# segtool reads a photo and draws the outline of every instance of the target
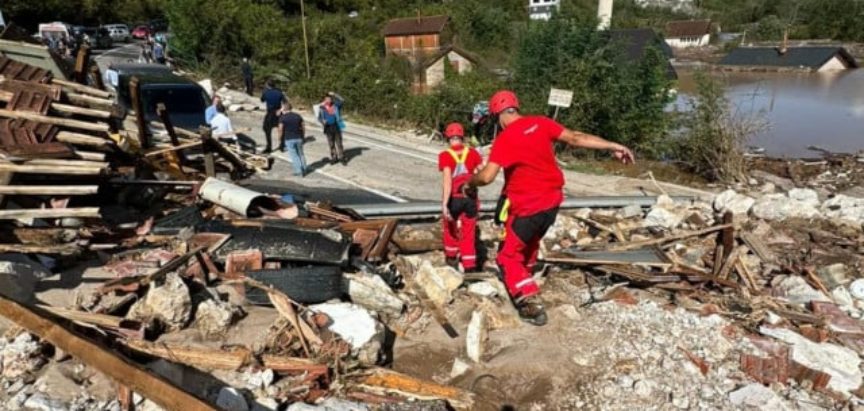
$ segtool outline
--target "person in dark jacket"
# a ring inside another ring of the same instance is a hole
[[[246,94],[251,95],[253,91],[253,71],[250,63],[248,58],[243,58],[243,62],[241,68]]]
[[[266,112],[263,124],[263,128],[266,139],[266,146],[265,153],[272,153],[272,129],[278,125],[278,115],[282,102],[287,99],[284,94],[279,88],[275,87],[273,80],[268,80],[265,84],[265,89],[261,97],[261,101],[266,103]],[[280,152],[284,147],[284,141],[279,141],[279,148]]]

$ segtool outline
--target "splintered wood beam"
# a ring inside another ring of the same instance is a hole
[[[442,399],[446,401],[457,410],[465,410],[472,409],[475,401],[474,394],[456,387],[442,385],[429,381],[422,380],[394,371],[381,368],[377,368],[367,375],[361,376],[356,382],[364,389],[376,393],[383,394],[394,393],[422,400],[433,400]]]
[[[99,218],[101,215],[98,207],[86,207],[84,208],[60,208],[38,209],[24,209],[0,210],[0,220],[36,218],[63,218],[67,217],[90,218]]]
[[[69,101],[75,104],[79,104],[89,106],[96,106],[108,108],[114,107],[115,103],[113,100],[100,98],[78,93],[66,93],[66,96]]]
[[[79,107],[79,106],[56,103],[51,103],[51,109],[59,113],[66,114],[73,114],[94,117],[102,119],[110,119],[113,114],[109,111],[86,108]]]
[[[235,347],[224,349],[215,349],[203,347],[196,347],[173,343],[157,343],[141,340],[134,340],[130,339],[123,341],[124,345],[137,352],[192,367],[214,370],[236,370],[259,361],[251,351],[244,347]],[[264,354],[260,358],[260,362],[263,368],[271,369],[277,372],[306,372],[318,374],[326,374],[330,368],[325,364],[320,364],[307,359]]]
[[[104,99],[111,99],[111,93],[88,86],[69,81],[54,78],[51,82],[53,84],[59,85],[70,90],[73,90],[77,92],[96,97]]]
[[[62,166],[56,165],[35,165],[4,163],[0,163],[0,171],[4,171],[25,174],[39,174],[62,175],[98,175],[102,173],[104,169],[100,167]]]
[[[53,185],[51,186],[46,185],[42,186],[38,185],[0,185],[0,194],[11,195],[45,195],[58,196],[87,195],[96,194],[99,188],[97,185],[77,186],[72,185],[60,186]]]
[[[101,344],[70,329],[53,319],[51,314],[36,307],[27,307],[0,295],[0,315],[88,365],[99,371],[165,409],[189,411],[214,411],[218,409],[206,401],[174,385],[166,379],[154,374]]]
[[[110,130],[109,124],[83,121],[63,118],[43,115],[31,112],[23,111],[16,111],[4,109],[0,109],[0,117],[28,120],[37,122],[82,130],[108,133]]]
[[[97,136],[87,134],[64,131],[60,131],[57,135],[57,140],[63,143],[92,147],[103,148],[109,147],[115,144],[113,140]]]

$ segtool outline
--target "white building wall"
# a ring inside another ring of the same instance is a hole
[[[848,69],[848,67],[840,57],[836,55],[816,71],[821,72],[836,71]]]
[[[691,37],[686,37],[666,38],[666,42],[668,43],[670,47],[677,48],[700,47],[707,46],[710,42],[710,34],[706,34],[702,36],[690,38]]]

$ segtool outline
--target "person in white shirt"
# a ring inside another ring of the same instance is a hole
[[[231,121],[225,113],[226,109],[221,102],[216,105],[216,114],[212,119],[210,123],[213,137],[222,140],[229,140],[236,143],[237,142],[237,138],[234,132]]]

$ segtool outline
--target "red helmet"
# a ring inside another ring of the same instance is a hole
[[[450,123],[446,128],[444,132],[444,136],[449,139],[450,138],[460,138],[464,137],[464,130],[461,124],[457,123]]]
[[[507,90],[503,90],[495,93],[489,100],[489,110],[492,115],[497,115],[509,108],[519,108],[519,102],[517,96],[511,91]]]

